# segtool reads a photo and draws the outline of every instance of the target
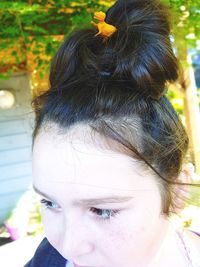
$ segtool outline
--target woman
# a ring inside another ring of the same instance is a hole
[[[167,8],[157,0],[118,0],[106,13],[96,12],[95,17],[99,22],[92,22],[94,28],[76,31],[64,42],[53,59],[51,67],[49,91],[38,97],[33,102],[36,113],[36,121],[33,137],[33,187],[41,196],[43,224],[46,236],[27,267],[63,266],[86,267],[131,267],[200,266],[200,239],[197,234],[175,227],[170,221],[170,214],[178,211],[183,205],[183,200],[189,175],[185,164],[185,157],[188,147],[188,137],[179,117],[166,96],[166,84],[177,80],[179,73],[179,63],[171,47],[170,36],[169,13]]]

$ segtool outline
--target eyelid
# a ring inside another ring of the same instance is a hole
[[[50,198],[47,196],[42,194],[42,193],[35,191],[36,195],[40,198],[38,199],[44,199],[48,201],[55,202],[56,204],[56,200],[52,199],[54,198]]]

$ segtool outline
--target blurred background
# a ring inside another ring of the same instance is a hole
[[[105,12],[115,1],[87,0],[72,1],[64,0],[21,0],[11,1],[0,0],[0,7],[0,260],[0,265],[4,261],[4,266],[21,267],[32,255],[37,245],[43,236],[43,229],[41,224],[40,207],[38,200],[31,187],[31,136],[33,127],[34,117],[31,107],[31,98],[48,89],[48,76],[51,58],[55,53],[61,43],[68,35],[73,30],[91,26],[94,12],[101,10]],[[194,166],[193,180],[200,183],[200,47],[200,0],[193,1],[179,0],[160,0],[170,7],[172,23],[171,41],[175,52],[181,63],[183,70],[177,83],[168,85],[168,95],[172,103],[179,114],[187,130],[190,140],[190,145],[187,158]],[[191,201],[187,204],[185,208],[178,216],[184,226],[200,233],[200,193],[198,188],[191,188],[190,197]],[[24,258],[16,255],[25,249]]]

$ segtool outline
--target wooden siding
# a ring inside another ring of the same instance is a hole
[[[16,102],[14,107],[8,110],[0,110],[0,223],[1,225],[15,207],[22,194],[28,189],[31,183],[31,139],[33,120],[33,115],[30,104],[31,99],[31,95],[29,83],[29,76],[22,74],[21,75],[17,75],[6,81],[0,81],[0,89],[11,89],[15,96]]]

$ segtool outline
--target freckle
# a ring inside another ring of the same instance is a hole
[[[120,247],[122,244],[122,242],[126,242],[131,239],[131,235],[129,235],[129,233],[122,231],[111,231],[109,235],[109,239],[111,243],[115,244],[116,249],[117,248],[121,248]]]

